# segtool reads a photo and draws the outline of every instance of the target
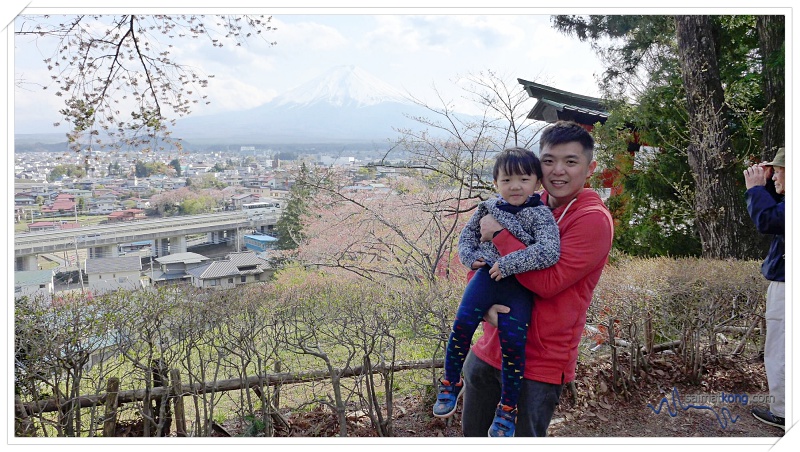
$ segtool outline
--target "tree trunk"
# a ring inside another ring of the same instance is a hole
[[[767,104],[764,119],[762,160],[767,161],[774,158],[777,148],[785,146],[785,17],[781,15],[764,15],[756,17],[756,23],[759,39],[763,70],[763,88]]]
[[[731,151],[730,134],[726,127],[728,115],[721,83],[711,20],[709,16],[692,15],[688,16],[676,16],[676,30],[683,82],[686,91],[690,140],[688,151],[688,161],[696,183],[694,206],[696,223],[702,244],[703,256],[707,258],[752,258],[761,255],[757,242],[758,235],[747,213],[742,197],[740,180],[742,176],[735,156]]]

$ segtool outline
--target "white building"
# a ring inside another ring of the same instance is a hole
[[[30,271],[16,271],[14,274],[14,289],[15,299],[26,296],[30,298],[43,297],[50,297],[54,291],[53,270],[32,270]]]
[[[85,270],[88,281],[87,288],[97,293],[105,292],[120,289],[137,289],[142,287],[141,276],[142,267],[140,256],[129,256],[111,257],[88,259],[85,262]]]

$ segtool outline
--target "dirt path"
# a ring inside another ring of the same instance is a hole
[[[572,397],[565,393],[555,414],[547,435],[555,437],[781,437],[784,430],[763,424],[751,416],[750,409],[760,405],[753,401],[767,393],[763,362],[731,361],[708,368],[700,384],[691,384],[683,380],[677,366],[681,365],[676,356],[656,361],[648,374],[640,376],[637,382],[628,384],[628,390],[609,390],[610,363],[580,366],[576,378],[578,397],[573,403]],[[398,437],[460,437],[460,408],[448,422],[432,417],[429,406],[420,399],[408,397],[396,401],[397,417],[394,424],[394,435]],[[299,417],[292,417],[293,430],[290,436],[333,436],[339,430],[331,414],[318,411]],[[365,415],[351,416],[350,436],[375,436]],[[690,407],[690,401],[694,401],[694,407]]]

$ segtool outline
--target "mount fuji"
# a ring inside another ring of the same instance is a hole
[[[219,144],[223,143],[262,144],[377,143],[399,136],[394,128],[421,129],[420,123],[406,117],[430,116],[430,111],[412,102],[398,90],[360,68],[353,66],[338,66],[318,77],[300,85],[278,96],[266,104],[247,110],[182,119],[176,123],[173,135],[191,143]]]

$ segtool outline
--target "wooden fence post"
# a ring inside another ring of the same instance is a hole
[[[155,429],[154,436],[160,436],[164,437],[169,435],[171,424],[171,413],[169,407],[167,394],[164,395],[154,396],[155,405],[152,411]],[[157,358],[151,361],[153,388],[168,387],[168,380],[166,364],[162,358]]]
[[[280,383],[276,383],[273,390],[272,404],[276,410],[279,409],[280,403],[280,389],[281,385]],[[281,370],[281,362],[277,361],[274,366],[274,370],[276,374],[280,374]]]
[[[187,435],[185,413],[182,391],[182,387],[180,377],[180,372],[176,369],[172,369],[170,372],[170,380],[172,387],[173,396],[174,414],[176,425],[176,433],[178,437],[186,437]]]
[[[111,377],[108,381],[107,386],[105,406],[103,433],[103,437],[114,437],[116,433],[116,425],[117,415],[118,399],[120,380],[116,377]]]
[[[35,430],[32,421],[28,415],[27,411],[24,407],[19,396],[15,394],[15,412],[17,413],[15,416],[15,436],[19,437],[24,436],[35,436]]]

